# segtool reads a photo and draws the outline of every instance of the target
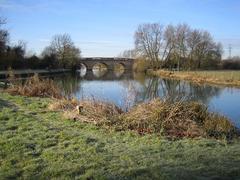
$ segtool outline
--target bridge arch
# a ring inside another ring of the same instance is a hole
[[[107,65],[105,62],[96,62],[94,65],[93,63],[92,70],[95,69],[109,69],[108,63]]]
[[[80,73],[80,77],[84,77],[87,73],[88,67],[85,63],[80,63],[79,68],[80,68],[78,72]]]
[[[117,77],[121,77],[124,73],[126,70],[125,64],[120,62],[117,62],[114,66],[113,72],[114,70],[114,75]]]
[[[84,63],[87,68],[87,70],[92,70],[95,64],[97,63],[101,63],[107,65],[108,70],[113,70],[115,65],[116,64],[120,64],[124,66],[125,68],[125,70],[131,70],[133,65],[134,59],[124,58],[81,58],[79,61],[79,63]]]
[[[109,71],[108,69],[108,65],[104,63],[100,62],[95,63],[92,67],[92,71],[93,75],[97,78],[101,78],[102,77]]]

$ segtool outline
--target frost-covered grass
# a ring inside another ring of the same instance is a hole
[[[33,98],[17,96],[12,96],[5,93],[0,93],[0,179],[14,178],[37,179],[35,178],[50,179],[68,179],[79,178],[84,179],[88,178],[99,179],[200,179],[240,179],[240,141],[236,139],[230,144],[223,140],[207,139],[183,139],[175,141],[170,141],[155,135],[149,135],[141,136],[132,132],[117,132],[110,129],[106,129],[100,128],[95,125],[64,119],[61,113],[47,110],[50,99]]]

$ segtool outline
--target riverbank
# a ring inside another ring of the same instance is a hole
[[[52,111],[47,108],[53,100],[45,98],[37,98],[18,96],[14,96],[4,93],[0,93],[0,166],[0,179],[13,178],[53,178],[57,179],[76,178],[114,179],[118,178],[135,179],[160,179],[214,179],[236,179],[240,178],[240,141],[236,139],[231,143],[221,140],[199,138],[195,139],[182,139],[173,141],[154,135],[155,134],[142,136],[131,131],[124,131],[118,132],[111,129],[101,128],[93,124],[65,119],[60,111]]]
[[[25,69],[21,70],[12,70],[9,72],[10,71],[0,71],[0,79],[6,79],[10,72],[12,75],[18,75],[16,76],[21,75],[21,76],[24,75],[32,75],[36,74],[36,73],[40,75],[41,73],[41,75],[48,74],[55,74],[60,73],[71,72],[71,69],[48,69],[50,70],[46,69],[34,69],[36,70],[28,69]]]
[[[201,84],[206,83],[212,84],[219,85],[233,86],[240,87],[240,71],[173,71],[159,70],[155,71],[151,70],[148,70],[148,73],[155,76],[159,76],[161,77],[177,79],[191,81],[195,83]]]

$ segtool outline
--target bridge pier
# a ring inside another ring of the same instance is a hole
[[[103,75],[99,76],[99,77],[94,74],[92,70],[87,70],[85,75],[82,78],[85,80],[104,80],[102,81],[112,80],[129,79],[133,79],[133,75],[132,71],[127,71],[127,70],[123,72],[124,73],[119,76],[117,76],[113,70],[109,70],[104,73]]]
[[[99,63],[103,64],[107,66],[108,70],[114,70],[115,65],[118,64],[122,64],[124,66],[125,70],[132,70],[133,62],[134,64],[134,59],[124,58],[83,58],[79,60],[79,64],[83,64],[85,65],[87,70],[92,70],[95,64]]]

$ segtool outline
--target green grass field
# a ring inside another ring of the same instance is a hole
[[[171,71],[159,70],[155,71],[149,70],[149,74],[162,77],[173,78],[185,80],[188,80],[197,83],[207,83],[221,85],[231,86],[235,86],[239,87],[240,85],[240,71],[194,71]]]
[[[190,75],[194,74],[192,75],[198,76],[203,78],[207,78],[216,79],[224,81],[240,81],[240,71],[197,71],[191,72],[192,71],[188,72],[182,72],[185,73],[189,73]],[[180,74],[182,73],[180,72],[179,72]]]
[[[115,132],[111,130],[99,128],[94,125],[63,119],[61,114],[57,112],[51,112],[47,110],[49,99],[31,98],[16,96],[11,96],[4,93],[0,93],[0,179],[13,179],[17,178],[24,179],[114,179],[221,179],[240,179],[240,141],[236,139],[234,143],[229,144],[224,141],[201,139],[184,139],[176,141],[172,141],[152,135],[141,136],[131,132]]]

